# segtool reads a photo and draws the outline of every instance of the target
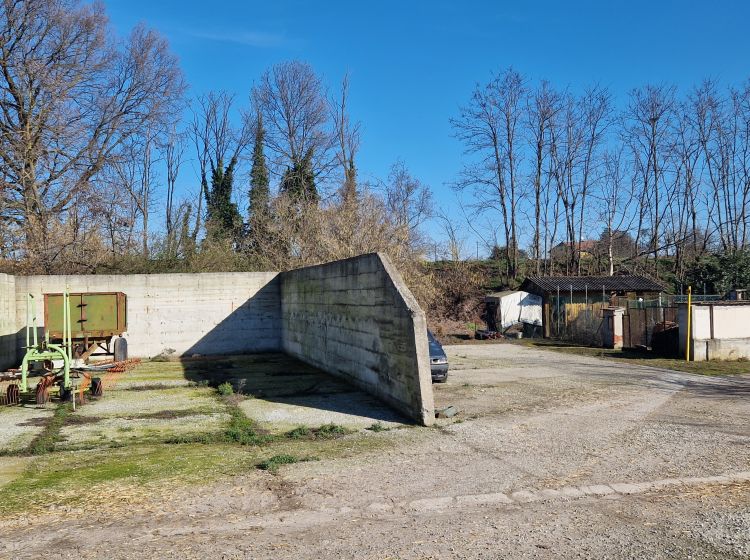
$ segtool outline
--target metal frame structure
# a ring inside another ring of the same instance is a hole
[[[38,362],[50,363],[56,360],[62,360],[64,365],[61,369],[62,377],[59,382],[61,395],[67,391],[72,391],[72,382],[70,372],[72,357],[72,346],[70,300],[67,290],[64,294],[63,311],[63,338],[61,344],[50,344],[49,339],[49,333],[45,332],[44,340],[39,344],[36,311],[36,302],[32,293],[27,295],[26,347],[21,367],[21,383],[20,390],[25,394],[28,390],[28,379],[29,365]]]

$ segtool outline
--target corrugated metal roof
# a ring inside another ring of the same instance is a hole
[[[665,290],[664,286],[658,282],[644,276],[636,275],[622,275],[618,276],[532,276],[525,279],[520,289],[536,293],[541,292],[556,292],[558,288],[562,291],[571,289],[575,292],[602,290],[609,291],[659,292]]]

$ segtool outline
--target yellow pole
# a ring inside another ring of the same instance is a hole
[[[687,321],[686,344],[686,361],[690,362],[690,354],[691,332],[692,299],[691,294],[692,294],[692,290],[691,286],[688,286],[687,313]]]

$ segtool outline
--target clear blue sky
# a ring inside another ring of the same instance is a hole
[[[452,137],[448,120],[467,99],[476,81],[484,81],[491,71],[511,65],[531,79],[548,78],[556,87],[578,89],[594,82],[609,87],[621,104],[630,89],[650,82],[675,84],[683,91],[706,76],[737,84],[750,77],[750,1],[582,1],[368,2],[288,1],[106,0],[107,10],[116,29],[124,35],[139,20],[159,30],[169,41],[180,61],[193,95],[217,88],[232,91],[244,102],[253,82],[267,67],[282,60],[297,59],[307,61],[334,87],[346,71],[350,72],[352,116],[364,123],[359,168],[364,178],[385,176],[392,161],[402,158],[414,175],[432,187],[437,205],[451,210],[455,196],[448,185],[461,167],[461,147]]]

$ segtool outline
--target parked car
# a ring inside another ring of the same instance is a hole
[[[428,330],[428,337],[430,357],[430,362],[432,378],[433,382],[443,383],[447,381],[448,371],[449,367],[447,357],[442,346],[432,333]]]

